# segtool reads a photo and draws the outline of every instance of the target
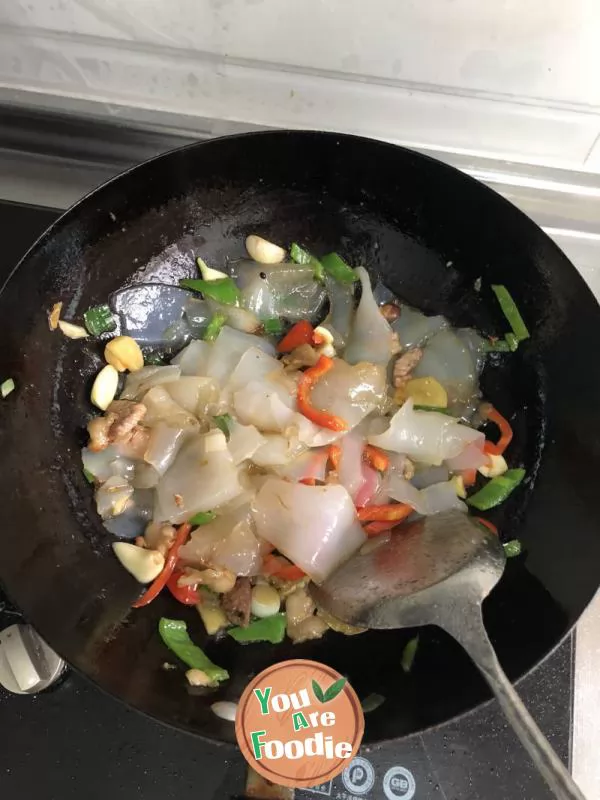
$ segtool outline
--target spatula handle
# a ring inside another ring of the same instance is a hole
[[[474,606],[462,615],[460,622],[456,622],[456,616],[443,620],[443,627],[457,639],[483,674],[500,705],[508,721],[532,759],[539,772],[558,800],[586,800],[584,796],[572,778],[569,772],[535,722],[500,666],[494,649],[488,637],[483,623],[480,606]]]

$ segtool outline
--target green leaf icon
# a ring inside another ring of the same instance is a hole
[[[323,691],[317,681],[313,679],[312,682],[312,688],[316,698],[322,703],[326,702],[325,701]]]
[[[346,678],[342,677],[336,681],[325,691],[324,698],[323,702],[328,702],[334,699],[343,689],[346,683]]]

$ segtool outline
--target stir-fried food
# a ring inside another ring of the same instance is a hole
[[[93,482],[98,512],[109,532],[118,539],[113,546],[116,557],[146,587],[134,606],[148,605],[164,589],[183,605],[195,606],[209,636],[228,636],[241,643],[281,641],[286,635],[297,643],[322,636],[330,629],[350,635],[362,632],[318,612],[305,588],[309,581],[322,582],[372,538],[401,527],[405,520],[452,509],[485,511],[504,501],[524,478],[524,471],[504,458],[513,434],[509,421],[480,397],[479,378],[487,350],[514,349],[529,333],[506,287],[492,286],[513,332],[491,342],[470,329],[453,329],[445,318],[428,316],[403,304],[361,267],[352,268],[335,252],[319,259],[295,243],[287,251],[254,235],[246,243],[253,260],[236,263],[233,275],[199,261],[200,277],[182,280],[179,287],[150,284],[130,287],[83,316],[91,335],[117,334],[105,343],[106,365],[95,380],[91,399],[104,413],[88,423],[89,441],[82,454],[86,477]],[[191,642],[184,622],[162,620],[159,635],[187,666],[190,686],[211,686],[228,677]],[[52,326],[60,328],[60,304],[51,314]],[[517,554],[520,546],[511,541],[507,554]],[[485,432],[475,426],[486,420]]]

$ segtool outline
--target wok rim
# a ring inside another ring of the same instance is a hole
[[[493,188],[458,168],[418,150],[365,136],[340,132],[309,129],[275,129],[243,132],[192,142],[171,149],[129,167],[104,181],[86,193],[66,210],[43,208],[59,211],[58,216],[33,242],[12,269],[0,287],[0,296],[19,270],[33,254],[55,235],[62,226],[77,214],[82,207],[109,187],[139,170],[150,168],[155,163],[185,152],[210,147],[224,141],[243,141],[247,139],[264,138],[284,139],[289,136],[303,138],[308,141],[312,138],[353,141],[392,151],[400,151],[432,165],[438,172],[445,171],[467,182],[479,192],[494,197],[496,202],[516,213],[545,243],[576,276],[584,290],[593,298],[600,315],[600,304],[579,271],[567,256],[543,229],[524,212]],[[149,719],[175,731],[187,734],[219,748],[237,748],[236,743],[209,736],[195,728],[160,717],[133,704],[108,688],[66,659],[70,669],[100,691],[116,700],[126,708],[131,709]],[[460,722],[481,710],[488,708],[494,700],[492,696],[443,721],[437,722],[412,732],[361,744],[372,750],[434,732],[456,722]],[[600,579],[594,592],[562,635],[546,652],[511,683],[517,687],[549,659],[575,630],[577,625],[597,595],[600,588]],[[167,203],[170,197],[165,197],[163,202]]]

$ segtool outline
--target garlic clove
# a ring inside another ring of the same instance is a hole
[[[484,477],[491,478],[497,477],[505,473],[508,469],[508,464],[502,455],[487,454],[490,460],[490,464],[486,466],[481,466],[478,470]]]
[[[288,636],[295,644],[322,637],[329,627],[325,621],[320,617],[315,615],[306,618],[297,624],[293,625],[288,624],[287,631]]]
[[[317,341],[320,339],[321,343],[317,345],[316,349],[319,354],[333,359],[336,355],[336,352],[334,344],[334,337],[330,330],[322,326],[317,326],[314,331],[314,336]]]
[[[89,335],[85,328],[59,319],[57,322],[57,326],[66,337],[73,339],[78,339],[87,338]]]
[[[266,240],[256,235],[251,235],[246,238],[246,248],[248,253],[253,260],[259,263],[268,264],[275,264],[283,262],[286,256],[286,251],[277,245]]]
[[[255,617],[263,618],[271,616],[279,612],[280,606],[280,597],[275,588],[268,584],[257,584],[252,588],[251,603],[251,612]]]
[[[210,267],[199,257],[197,257],[196,261],[203,279],[207,281],[211,281],[218,280],[225,278],[230,277],[227,273],[215,269]]]
[[[112,365],[106,365],[98,374],[94,381],[91,392],[91,402],[101,410],[105,411],[115,398],[118,388],[119,376],[117,371]]]
[[[124,568],[138,580],[142,584],[150,583],[161,573],[165,565],[165,557],[158,551],[140,547],[127,542],[117,542],[112,545],[114,553]]]
[[[185,674],[188,682],[191,686],[198,687],[205,687],[213,685],[213,683],[208,675],[202,670],[193,668],[188,670]]]
[[[235,720],[237,709],[237,704],[229,701],[219,701],[212,704],[211,708],[215,715],[227,721],[234,722]]]
[[[127,371],[134,372],[140,370],[144,365],[143,355],[139,345],[131,336],[117,336],[109,341],[106,345],[104,353],[105,360],[117,370],[120,372]]]

